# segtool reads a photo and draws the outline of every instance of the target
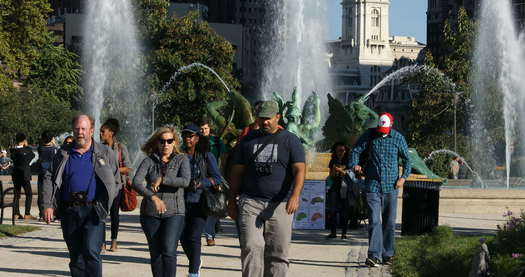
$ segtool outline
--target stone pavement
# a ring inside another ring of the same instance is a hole
[[[290,255],[291,261],[289,276],[314,277],[329,276],[366,276],[373,277],[390,276],[388,267],[368,269],[364,264],[367,248],[366,230],[362,228],[350,232],[348,242],[339,239],[330,240],[324,239],[328,232],[319,230],[295,230],[293,234],[293,242]],[[27,224],[41,226],[42,230],[29,233],[13,238],[0,239],[0,276],[69,276],[67,249],[62,239],[59,223],[46,224],[35,221],[18,221],[17,224]],[[119,237],[119,252],[107,252],[103,257],[104,276],[151,276],[146,240],[138,222],[138,210],[130,213],[122,213]],[[211,247],[203,246],[203,265],[200,276],[212,276],[222,277],[241,276],[239,255],[240,251],[232,220],[224,220],[222,233],[218,234],[217,246]],[[441,214],[440,223],[451,225],[457,232],[482,234],[493,233],[496,225],[502,222],[502,218],[452,214]],[[179,246],[178,276],[186,276],[188,261]],[[7,216],[12,213],[8,209]]]

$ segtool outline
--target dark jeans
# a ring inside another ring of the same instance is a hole
[[[104,222],[100,220],[92,206],[85,206],[81,207],[73,207],[64,209],[61,215],[61,225],[64,239],[67,245],[69,251],[70,259],[69,267],[73,277],[98,277],[102,276],[102,261],[100,255],[100,251],[102,244],[102,234],[104,230]]]
[[[368,215],[369,224],[368,228],[369,242],[368,257],[383,258],[393,257],[394,253],[395,223],[396,219],[397,203],[397,190],[390,193],[367,193],[367,202],[369,210],[369,217]]]
[[[215,216],[208,216],[207,219],[204,231],[207,240],[214,240],[216,235],[216,226],[219,221],[219,218]]]
[[[40,173],[38,176],[37,183],[38,194],[37,203],[39,211],[39,218],[42,218],[43,216],[43,193],[42,195],[43,189],[43,184],[44,174]]]
[[[197,203],[186,203],[186,212],[185,227],[182,236],[181,240],[181,244],[185,253],[188,258],[189,262],[189,273],[198,273],[200,267],[201,257],[201,236],[205,227],[207,218],[203,213],[199,204]]]
[[[327,224],[330,229],[331,233],[335,235],[338,223],[338,214],[339,216],[339,222],[342,228],[342,235],[346,235],[348,227],[349,212],[350,210],[348,199],[344,199],[340,196],[338,191],[334,191],[330,190],[328,193],[329,212],[329,216]]]
[[[21,189],[23,188],[24,190],[26,199],[25,200],[25,215],[30,215],[31,206],[32,200],[32,190],[30,182],[30,180],[26,180],[22,177],[19,177],[13,176],[12,179],[15,191],[14,202],[15,200],[15,205],[14,210],[15,214],[20,214],[19,202],[21,195]]]
[[[120,205],[122,194],[122,190],[120,190],[114,200],[110,209],[111,230],[111,240],[116,240],[118,235],[119,227],[119,217]],[[103,241],[106,242],[106,232],[104,232]]]
[[[184,227],[184,216],[180,215],[171,216],[166,218],[160,218],[145,216],[141,215],[140,220],[141,225],[147,239],[150,255],[151,270],[154,277],[169,277],[176,276],[177,256],[177,251],[178,241]]]

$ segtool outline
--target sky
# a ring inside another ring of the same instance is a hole
[[[390,0],[390,36],[395,35],[414,36],[419,42],[426,43],[426,13],[428,1],[426,0]],[[328,39],[333,40],[339,38],[341,35],[342,8],[340,4],[343,0],[325,0],[330,2],[329,11],[330,24],[329,27]]]

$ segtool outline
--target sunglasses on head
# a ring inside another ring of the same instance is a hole
[[[171,144],[176,140],[172,138],[173,139],[160,139],[157,141],[161,144],[167,144],[165,143],[170,144]]]

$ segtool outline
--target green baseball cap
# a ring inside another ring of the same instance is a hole
[[[265,101],[260,104],[258,109],[256,112],[256,117],[265,118],[271,118],[275,116],[275,115],[279,113],[279,108],[277,102],[271,100],[269,101]]]

